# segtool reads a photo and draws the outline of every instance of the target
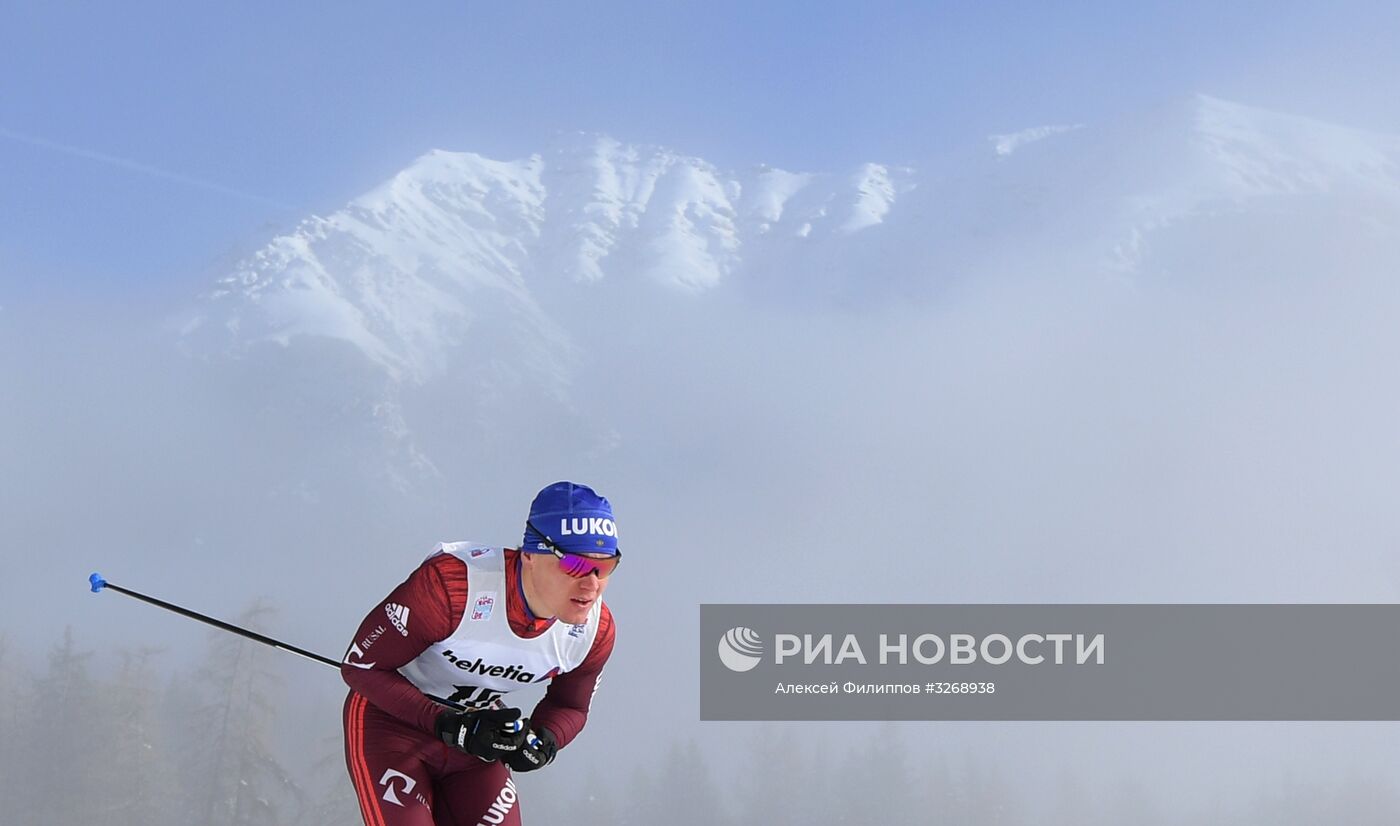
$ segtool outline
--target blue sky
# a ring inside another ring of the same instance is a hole
[[[666,144],[730,167],[765,162],[796,169],[842,169],[867,160],[915,164],[1003,132],[1038,124],[1092,121],[1197,91],[1384,131],[1400,131],[1400,110],[1389,100],[1400,61],[1391,53],[1400,13],[1385,3],[1314,9],[1305,4],[1273,4],[1266,18],[1250,8],[1214,4],[798,3],[414,3],[221,4],[9,4],[0,33],[0,177],[0,285],[12,307],[17,296],[108,286],[123,295],[180,282],[195,287],[268,236],[307,214],[332,210],[431,148],[472,150],[503,158],[541,149],[558,130],[604,131],[626,141]]]

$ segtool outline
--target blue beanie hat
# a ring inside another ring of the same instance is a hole
[[[617,553],[617,530],[610,503],[587,486],[561,481],[547,486],[538,493],[532,502],[521,549],[527,552],[549,552],[549,542],[565,551],[581,553],[603,553],[612,555]]]

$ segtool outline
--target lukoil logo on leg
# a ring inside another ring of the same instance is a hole
[[[749,628],[741,626],[732,628],[723,635],[718,646],[719,657],[725,666],[734,672],[745,672],[754,668],[760,662],[763,649],[762,640],[758,633]]]

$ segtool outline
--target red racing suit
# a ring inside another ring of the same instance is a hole
[[[436,554],[425,561],[364,618],[340,669],[350,689],[344,708],[346,760],[366,826],[470,826],[474,824],[520,824],[520,811],[509,768],[500,762],[487,763],[440,742],[433,728],[442,709],[398,671],[435,643],[447,639],[462,621],[469,592],[466,563],[451,554]],[[585,724],[591,699],[614,644],[614,626],[610,609],[603,602],[594,642],[578,667],[554,676],[543,698],[529,716],[532,728],[548,730],[561,750],[576,737]],[[511,632],[522,638],[534,638],[549,629],[555,620],[533,617],[521,587],[519,551],[505,550],[507,616]],[[404,633],[385,633],[385,617],[411,616]]]

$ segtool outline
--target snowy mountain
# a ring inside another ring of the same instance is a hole
[[[570,354],[569,335],[536,299],[540,293],[610,279],[647,283],[690,294],[716,289],[742,269],[747,252],[771,238],[816,240],[854,234],[878,225],[913,184],[910,171],[869,163],[845,175],[795,173],[765,166],[729,174],[699,159],[664,149],[623,144],[606,137],[576,136],[545,153],[502,162],[466,152],[431,151],[387,182],[328,217],[311,217],[249,258],[213,290],[207,313],[239,342],[287,342],[301,336],[321,336],[348,342],[396,379],[421,382],[442,372],[454,348],[481,334],[511,336],[530,345],[529,360],[543,379],[563,380]]]
[[[1004,260],[1009,246],[1056,258],[1065,251],[1092,248],[1108,268],[1121,272],[1136,268],[1153,234],[1184,219],[1249,208],[1250,202],[1279,196],[1356,195],[1400,205],[1400,140],[1200,96],[1182,105],[1115,124],[1036,127],[990,138],[993,151],[946,169],[914,170],[869,163],[844,174],[793,172],[766,166],[731,173],[679,152],[580,134],[520,160],[498,161],[467,152],[430,151],[389,181],[327,217],[310,216],[292,232],[276,238],[218,283],[200,317],[239,344],[317,336],[345,341],[396,380],[422,382],[442,373],[454,350],[474,336],[501,335],[530,343],[525,359],[540,379],[565,380],[573,354],[566,323],[542,305],[540,296],[608,280],[693,294],[721,289],[760,257],[765,270],[782,269],[785,260],[802,267],[848,265],[846,270],[917,271],[936,280],[940,261],[963,273],[979,261]],[[879,242],[857,243],[875,231]]]
[[[1186,101],[1100,125],[1050,126],[990,137],[997,162],[988,174],[958,181],[959,199],[984,205],[975,228],[960,224],[958,233],[993,234],[1014,246],[1028,248],[1038,260],[1062,260],[1064,254],[1081,255],[1072,266],[1090,266],[1119,275],[1139,273],[1153,252],[1187,225],[1238,220],[1245,216],[1287,221],[1291,212],[1318,210],[1330,214],[1362,209],[1370,220],[1383,220],[1400,208],[1400,137],[1369,133],[1298,116],[1281,114],[1201,95]]]
[[[196,352],[254,354],[310,399],[293,414],[321,420],[347,405],[359,410],[399,465],[430,469],[449,444],[491,440],[504,416],[543,415],[545,398],[602,452],[617,439],[600,390],[592,414],[575,411],[576,389],[606,347],[655,348],[690,307],[713,307],[717,295],[783,309],[813,300],[835,309],[937,301],[954,287],[1018,279],[1166,280],[1301,277],[1332,267],[1338,251],[1386,242],[1400,225],[1400,139],[1200,96],[1107,123],[1038,126],[995,135],[962,154],[910,168],[868,163],[841,174],[788,171],[767,165],[734,172],[675,151],[578,134],[518,160],[500,161],[467,152],[432,151],[336,213],[308,218],[220,279],[184,331]],[[466,424],[427,447],[419,445],[422,429],[445,408]],[[708,332],[731,321],[713,315],[701,323]]]
[[[1400,194],[1400,137],[1376,135],[1301,117],[1280,114],[1234,104],[1202,95],[1197,101],[1196,142],[1199,150],[1220,167],[1223,192],[1237,198],[1269,194],[1308,192],[1331,192],[1353,187],[1396,197]]]

